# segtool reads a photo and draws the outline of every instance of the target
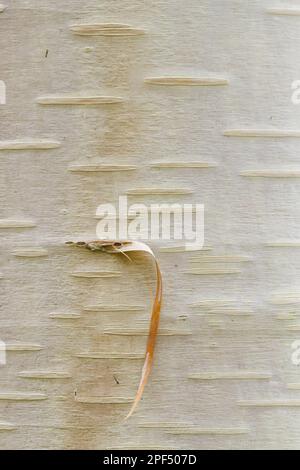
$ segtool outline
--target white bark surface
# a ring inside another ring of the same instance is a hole
[[[232,449],[300,448],[300,371],[292,361],[292,343],[300,339],[299,176],[299,108],[291,103],[291,83],[299,78],[300,5],[298,1],[254,0],[115,0],[5,0],[0,17],[0,77],[7,85],[7,105],[1,105],[0,174],[1,295],[0,339],[7,344],[7,365],[0,368],[0,447],[24,449],[104,449],[111,448]],[[196,255],[207,259],[191,263],[196,254],[166,250],[167,242],[152,245],[162,266],[165,288],[161,327],[153,373],[140,407],[130,421],[123,423],[138,384],[144,352],[154,278],[149,262],[141,260],[133,265],[115,257],[75,251],[64,246],[65,240],[95,239],[96,209],[100,203],[118,201],[118,196],[129,192],[131,202],[163,202],[156,190],[175,188],[174,194],[163,196],[163,201],[204,203],[206,208],[205,243],[211,250]],[[208,168],[152,168],[153,163],[196,162],[209,163]],[[114,172],[74,171],[104,164],[116,167]],[[134,189],[154,188],[139,196]],[[98,277],[107,271],[115,273],[115,277]],[[126,172],[117,165],[129,165]],[[190,273],[196,267],[200,275]]]

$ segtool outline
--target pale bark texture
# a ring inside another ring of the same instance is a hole
[[[235,449],[300,448],[300,406],[299,347],[300,333],[299,136],[300,106],[292,103],[292,83],[300,77],[299,51],[300,11],[299,1],[236,0],[3,0],[0,16],[0,78],[6,85],[6,105],[1,104],[0,173],[1,296],[0,337],[7,347],[6,365],[0,365],[0,447],[23,449]],[[98,204],[117,203],[119,196],[128,194],[130,203],[197,203],[205,205],[205,251],[192,253],[174,247],[169,241],[150,243],[160,262],[164,281],[164,303],[153,372],[143,398],[132,419],[124,423],[136,391],[142,367],[156,274],[149,258],[141,257],[131,264],[122,257],[89,253],[64,246],[67,240],[94,240]]]

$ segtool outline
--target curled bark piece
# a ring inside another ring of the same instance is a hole
[[[128,253],[133,252],[142,252],[149,253],[153,258],[155,262],[157,283],[156,286],[156,293],[152,309],[152,311],[149,332],[146,350],[146,355],[141,377],[140,381],[134,402],[130,411],[126,418],[126,420],[133,414],[138,404],[141,399],[146,385],[152,369],[155,348],[160,319],[160,314],[162,302],[162,276],[158,262],[152,250],[144,243],[132,241],[102,241],[87,242],[67,242],[67,245],[72,246],[76,246],[85,248],[91,251],[98,251],[116,254],[122,254],[131,260],[131,259]]]

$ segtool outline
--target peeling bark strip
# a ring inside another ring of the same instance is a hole
[[[126,328],[119,329],[121,328],[113,328],[109,329],[104,329],[103,333],[104,335],[117,336],[147,336],[149,332],[145,329],[133,328],[130,329]],[[160,336],[187,336],[193,334],[189,331],[177,330],[159,330],[161,331],[157,334]]]
[[[27,140],[14,140],[0,141],[0,150],[45,150],[58,148],[62,145],[59,141],[38,139]]]
[[[132,36],[140,36],[145,34],[145,31],[125,24],[100,24],[94,23],[96,24],[81,24],[73,25],[69,28],[74,34],[84,36]]]
[[[167,434],[178,435],[197,435],[220,436],[229,436],[249,434],[251,430],[244,428],[217,428],[213,429],[197,427],[198,426],[182,427],[177,428],[165,430]]]
[[[264,245],[271,248],[299,248],[300,246],[300,240],[280,240],[276,241],[268,242]]]
[[[200,250],[195,250],[191,248],[184,246],[168,246],[164,247],[160,247],[159,251],[162,253],[182,253],[200,251],[210,251],[213,249],[210,247],[205,247]]]
[[[46,249],[40,248],[20,248],[15,250],[11,253],[16,257],[27,258],[35,258],[46,257],[48,256],[48,252]]]
[[[12,431],[16,429],[16,425],[12,424],[13,423],[4,422],[0,422],[0,431]]]
[[[299,178],[300,176],[300,169],[292,169],[288,170],[282,169],[272,169],[268,170],[252,170],[241,172],[241,176],[247,177],[268,178]]]
[[[40,351],[44,349],[43,346],[39,345],[40,344],[21,343],[22,342],[18,343],[17,342],[15,343],[6,343],[6,351],[13,352],[29,352]]]
[[[267,9],[267,12],[270,14],[274,15],[291,16],[300,16],[300,8],[294,7],[281,7],[277,8],[271,8]]]
[[[272,378],[272,374],[267,372],[261,372],[241,370],[241,371],[216,372],[199,373],[195,373],[188,376],[189,379],[194,380],[204,381],[227,380],[269,380]]]
[[[88,352],[86,353],[81,353],[76,355],[75,357],[81,359],[86,359],[101,360],[105,359],[118,360],[122,359],[127,360],[137,360],[144,359],[144,354],[122,353],[117,353],[111,352],[113,353],[99,352]]]
[[[111,278],[120,277],[121,273],[120,272],[106,271],[77,271],[79,272],[75,272],[71,273],[71,276],[79,278]]]
[[[104,164],[98,163],[100,164],[76,164],[72,165],[69,167],[69,171],[74,172],[111,172],[130,171],[134,171],[138,169],[138,167],[137,166],[129,165],[114,165]]]
[[[202,169],[207,168],[213,168],[217,166],[217,164],[212,162],[183,162],[185,161],[179,162],[173,162],[169,161],[171,162],[158,162],[151,164],[151,168],[160,169],[178,169],[185,168],[194,169],[198,168]]]
[[[191,269],[188,271],[184,272],[184,274],[197,275],[219,275],[240,274],[242,271],[236,268],[226,267],[223,268],[219,267],[209,267],[209,266],[206,268],[197,268]]]
[[[137,189],[132,189],[127,191],[126,194],[129,195],[135,195],[139,196],[148,195],[186,195],[191,194],[194,192],[192,190],[183,188],[135,188]]]
[[[261,399],[263,400],[242,400],[238,401],[238,405],[242,407],[253,407],[264,408],[262,407],[271,408],[278,408],[293,407],[297,408],[300,407],[300,400],[294,399],[284,399],[280,400],[276,399],[271,399],[267,400]]]
[[[109,404],[127,404],[132,402],[133,400],[132,398],[122,397],[111,397],[91,396],[83,396],[81,397],[76,397],[75,400],[76,402],[86,404],[104,404],[102,405]]]
[[[77,313],[62,313],[58,312],[56,313],[54,312],[49,314],[49,318],[55,319],[72,320],[76,320],[81,318],[81,315]]]
[[[230,129],[224,131],[223,135],[229,137],[244,137],[265,138],[300,138],[300,130],[278,129]]]
[[[236,427],[234,428],[208,428],[182,423],[172,423],[162,422],[156,423],[146,422],[139,425],[140,428],[153,429],[160,429],[164,430],[169,434],[179,434],[212,435],[235,435],[246,434],[250,432],[250,429]]]
[[[50,95],[46,96],[40,97],[36,99],[36,102],[41,105],[84,105],[89,106],[98,105],[115,104],[122,103],[125,99],[118,97],[107,96],[95,95],[91,96],[69,95]]]
[[[134,313],[143,311],[144,307],[142,306],[136,305],[138,306],[132,305],[89,305],[83,307],[83,311],[87,312],[106,313],[130,313]]]
[[[208,77],[173,77],[163,76],[161,77],[155,77],[145,78],[144,81],[147,84],[153,85],[168,86],[221,86],[228,85],[228,81],[227,79]]]
[[[0,400],[9,401],[38,401],[45,400],[48,398],[45,394],[37,393],[16,392],[1,392],[0,395]]]
[[[147,344],[146,351],[146,356],[138,389],[131,409],[126,419],[127,419],[132,415],[141,399],[151,371],[153,363],[156,340],[158,332],[162,299],[162,275],[156,258],[151,249],[145,243],[127,241],[123,242],[101,241],[95,241],[90,243],[80,242],[68,242],[66,245],[83,247],[93,251],[100,251],[108,253],[120,253],[129,258],[128,253],[133,252],[142,252],[149,253],[154,259],[156,268],[157,282],[155,299],[153,305]],[[85,401],[91,403],[95,403],[95,401]]]
[[[5,219],[0,219],[0,229],[9,229],[13,228],[17,229],[22,228],[31,228],[36,227],[36,226],[35,222],[27,220]]]
[[[39,380],[46,379],[50,380],[57,379],[69,379],[72,377],[69,373],[65,372],[53,371],[22,371],[18,373],[18,376],[25,379],[41,379]]]

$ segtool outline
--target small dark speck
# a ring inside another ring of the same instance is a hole
[[[77,391],[75,391],[74,394],[75,398],[77,395]]]
[[[45,58],[47,58],[49,53],[49,51],[50,50],[46,49],[45,56]]]
[[[121,384],[120,383],[115,375],[113,377],[117,385]]]
[[[173,266],[177,268],[179,266],[176,264]]]

